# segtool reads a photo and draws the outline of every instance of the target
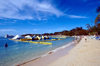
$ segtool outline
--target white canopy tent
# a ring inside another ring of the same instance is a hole
[[[18,35],[15,36],[11,39],[17,39],[21,37]]]
[[[25,38],[30,39],[31,39],[33,38],[29,35],[28,35],[26,36],[25,37]]]

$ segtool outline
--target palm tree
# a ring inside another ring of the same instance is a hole
[[[96,13],[100,12],[100,6],[99,6],[96,11],[98,12]]]
[[[98,14],[95,20],[95,25],[98,27],[100,27],[100,6],[99,6],[96,11]]]

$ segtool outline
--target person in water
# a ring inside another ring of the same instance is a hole
[[[5,45],[5,48],[9,47],[8,46],[7,42]]]

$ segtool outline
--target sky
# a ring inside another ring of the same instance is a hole
[[[94,25],[94,21],[98,13],[96,13],[96,10],[99,5],[100,7],[100,0],[0,0],[0,35],[11,34],[9,35],[24,34],[34,34],[39,33],[37,34],[48,33],[52,33],[61,31],[66,30],[70,30],[76,27],[81,27],[85,29],[86,29],[86,24]]]

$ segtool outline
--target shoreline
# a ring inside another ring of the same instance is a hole
[[[65,45],[57,48],[46,53],[42,55],[41,56],[28,61],[25,61],[27,62],[17,64],[16,66],[31,66],[30,62],[31,63],[33,64],[31,65],[35,64],[37,66],[41,66],[36,64],[39,63],[41,63],[41,58],[42,60],[51,56],[52,58],[52,54],[53,55],[57,56],[57,53],[61,53],[63,49],[64,53],[63,51],[62,57],[63,56],[67,54],[65,52],[64,54],[65,50],[66,49],[67,49],[67,53],[74,47],[75,47],[75,46],[80,39],[79,37],[78,39],[68,43],[68,44]],[[56,59],[53,59],[53,61],[55,60],[59,58],[60,57],[62,56],[58,56]],[[47,63],[42,62],[45,64],[43,65],[47,65]],[[49,63],[53,62],[52,61],[50,62]],[[35,63],[36,62],[38,63]]]

